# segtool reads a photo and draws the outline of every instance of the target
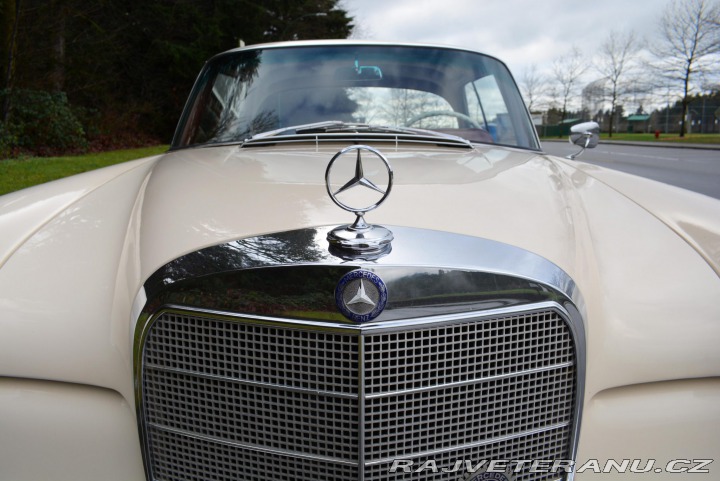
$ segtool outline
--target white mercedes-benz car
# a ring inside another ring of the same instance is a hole
[[[222,53],[206,63],[190,96],[169,152],[20,191],[0,198],[0,480],[245,481],[541,480],[626,479],[720,479],[720,372],[720,201],[659,183],[544,154],[517,87],[503,62],[475,52],[447,47],[330,41],[259,45]],[[587,148],[597,142],[596,125],[584,124],[574,134],[575,143]]]

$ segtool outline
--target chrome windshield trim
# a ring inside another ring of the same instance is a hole
[[[243,51],[262,50],[282,48],[337,46],[364,46],[395,47],[399,46],[434,49],[463,52],[478,54],[492,59],[502,64],[507,68],[507,64],[502,60],[494,56],[480,51],[467,48],[437,44],[418,42],[394,42],[367,40],[339,39],[330,39],[328,40],[301,40],[282,42],[273,42],[249,45],[244,47],[240,47],[216,54],[216,55],[209,60]]]

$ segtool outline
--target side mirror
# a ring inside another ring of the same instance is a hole
[[[597,146],[599,141],[599,125],[595,122],[587,122],[578,124],[571,127],[571,133],[569,139],[570,143],[580,146],[581,150],[574,154],[569,155],[567,158],[573,160],[588,148],[593,148]]]

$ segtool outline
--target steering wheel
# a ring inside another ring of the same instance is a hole
[[[465,114],[459,112],[453,111],[432,111],[424,112],[413,117],[406,123],[406,126],[409,127],[415,123],[426,118],[438,116],[449,116],[457,118],[463,120],[467,122],[474,128],[479,129],[484,129],[477,121]]]

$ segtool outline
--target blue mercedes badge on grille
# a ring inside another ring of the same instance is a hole
[[[383,280],[375,273],[362,269],[358,269],[345,274],[338,283],[335,290],[336,305],[345,317],[355,322],[361,323],[371,321],[381,314],[385,308],[387,301],[387,288]]]

